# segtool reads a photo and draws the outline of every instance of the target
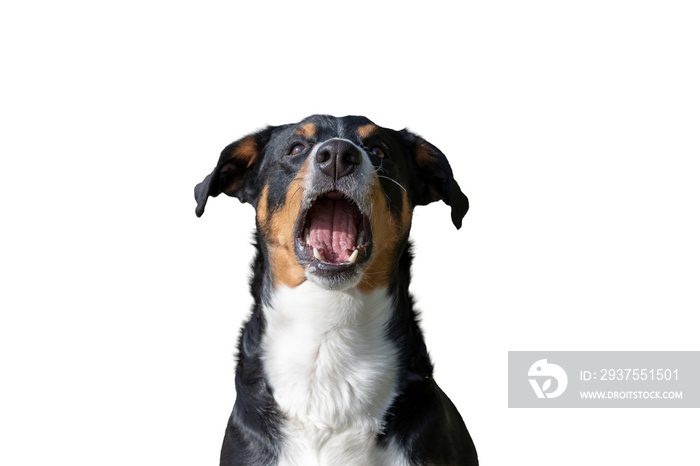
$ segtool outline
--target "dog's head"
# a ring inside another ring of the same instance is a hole
[[[355,285],[365,292],[389,284],[398,259],[407,244],[413,207],[441,200],[450,206],[452,221],[458,229],[468,209],[468,201],[454,179],[447,159],[439,149],[408,130],[397,131],[377,126],[365,117],[353,116],[339,118],[315,114],[296,124],[268,127],[232,143],[223,150],[216,167],[195,189],[197,217],[202,215],[208,198],[224,193],[255,206],[258,233],[263,242],[274,284],[294,287],[308,279],[327,289],[344,289]]]

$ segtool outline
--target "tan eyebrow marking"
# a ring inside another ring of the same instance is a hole
[[[378,131],[378,127],[376,125],[372,124],[368,124],[358,128],[357,131],[360,137],[364,139],[369,137],[376,133]]]
[[[303,125],[294,133],[297,135],[301,135],[308,139],[312,138],[316,133],[317,129],[315,124],[313,123],[307,123]]]

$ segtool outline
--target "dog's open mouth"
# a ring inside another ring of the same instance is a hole
[[[308,209],[301,214],[296,227],[297,235],[297,250],[301,260],[318,261],[319,265],[336,266],[344,268],[363,262],[368,258],[371,244],[371,231],[369,218],[362,212],[357,204],[348,197],[337,191],[331,191],[316,198]]]

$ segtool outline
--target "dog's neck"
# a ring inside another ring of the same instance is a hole
[[[397,347],[387,336],[387,325],[394,312],[393,298],[383,288],[366,295],[354,288],[342,291],[328,291],[308,281],[295,288],[281,287],[275,290],[269,304],[263,307],[267,326],[262,342],[262,356],[264,368],[279,407],[288,419],[307,424],[311,422],[319,432],[335,432],[349,429],[362,431],[374,435],[379,432],[384,414],[394,398],[397,369]]]

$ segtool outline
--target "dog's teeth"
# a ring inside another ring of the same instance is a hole
[[[304,238],[307,246],[311,245],[310,244],[310,229],[308,228],[306,228],[304,234]]]
[[[323,260],[323,258],[317,248],[314,247],[313,250],[314,257],[319,260]]]
[[[358,251],[359,250],[355,249],[348,259],[348,262],[352,264],[353,262],[354,264],[358,256]]]
[[[357,237],[356,244],[356,246],[360,246],[364,244],[365,240],[365,235],[364,231],[361,231]]]

